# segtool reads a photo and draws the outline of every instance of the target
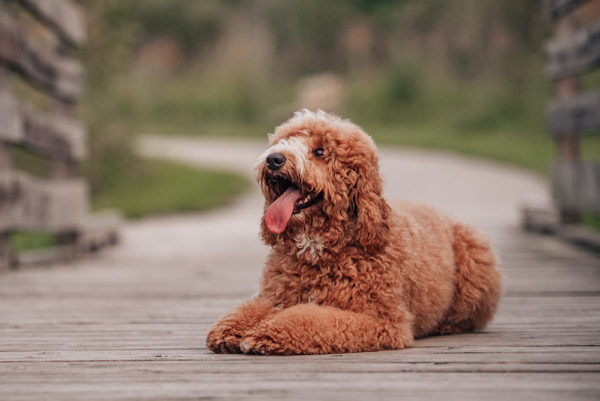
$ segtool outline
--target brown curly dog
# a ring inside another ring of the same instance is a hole
[[[265,265],[259,294],[219,319],[207,334],[207,345],[210,350],[221,353],[278,354],[317,354],[401,349],[411,345],[414,338],[435,334],[460,333],[483,329],[493,316],[501,294],[501,276],[488,240],[484,235],[430,207],[402,202],[390,204],[381,196],[382,182],[378,172],[378,157],[374,142],[361,128],[347,120],[319,111],[301,110],[270,134],[270,147],[257,161],[256,174],[265,198],[265,210],[262,222],[262,239],[273,248]]]

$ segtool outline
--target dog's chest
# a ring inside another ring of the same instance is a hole
[[[298,256],[304,255],[309,256],[311,260],[315,260],[321,252],[325,249],[323,241],[320,237],[311,237],[305,233],[301,233],[295,237],[295,241],[297,249],[296,254]]]
[[[353,305],[357,302],[361,303],[368,299],[368,293],[370,292],[362,281],[357,276],[339,266],[332,266],[328,268],[320,268],[316,266],[308,264],[303,264],[299,269],[298,274],[289,278],[288,285],[288,295],[292,304],[299,303],[311,303],[321,305],[333,306],[345,309],[354,309]]]

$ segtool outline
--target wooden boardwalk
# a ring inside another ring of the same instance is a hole
[[[402,195],[402,188],[409,188],[413,196],[448,205],[455,213],[482,226],[492,237],[502,261],[507,291],[496,318],[485,333],[420,339],[414,348],[402,351],[320,356],[270,357],[212,354],[205,348],[204,337],[211,323],[229,308],[251,295],[256,289],[261,262],[266,252],[257,239],[257,220],[261,210],[260,197],[254,191],[231,206],[210,214],[167,217],[127,224],[122,245],[95,258],[66,265],[10,272],[0,276],[0,400],[209,400],[213,399],[298,400],[392,400],[451,399],[472,400],[541,399],[545,400],[600,399],[600,260],[595,256],[549,238],[528,235],[516,228],[513,201],[503,198],[507,191],[539,190],[534,178],[524,178],[522,173],[476,161],[420,152],[384,151],[383,165],[388,195]],[[210,145],[202,144],[204,150],[186,145],[188,154],[163,146],[146,148],[146,153],[172,152],[171,156],[203,163],[202,152],[212,153]],[[460,208],[466,201],[444,188],[454,176],[454,189],[467,185],[488,191],[466,193],[480,208]],[[409,179],[415,168],[426,162],[441,182],[429,182],[428,171],[422,170],[420,187]],[[243,169],[261,147],[240,147],[239,168]],[[496,173],[495,185],[485,187]]]

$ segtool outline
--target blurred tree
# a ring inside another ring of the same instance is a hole
[[[82,58],[86,68],[86,90],[83,102],[83,115],[88,127],[90,151],[90,155],[86,168],[93,194],[98,192],[111,185],[120,174],[126,174],[135,169],[137,159],[132,150],[132,134],[127,129],[127,124],[120,118],[122,112],[113,95],[117,76],[129,67],[131,46],[139,27],[128,19],[132,9],[131,3],[117,0],[105,0],[101,1],[85,0],[83,2],[88,16],[88,40],[82,52]]]

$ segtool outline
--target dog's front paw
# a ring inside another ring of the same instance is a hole
[[[240,342],[243,336],[243,333],[228,325],[220,323],[216,323],[210,330],[207,335],[206,344],[210,351],[217,353],[241,353],[240,346]]]
[[[270,334],[256,330],[253,330],[243,338],[240,344],[240,351],[246,354],[271,355],[288,355],[296,353],[287,346],[285,341],[277,336],[273,333]]]

